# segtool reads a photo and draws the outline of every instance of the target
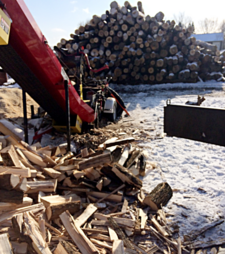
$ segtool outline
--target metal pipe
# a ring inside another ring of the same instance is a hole
[[[65,93],[66,107],[67,124],[67,150],[68,152],[71,151],[71,145],[70,138],[71,134],[70,123],[70,109],[69,94],[69,90],[68,81],[66,80],[64,80]]]
[[[23,107],[24,123],[24,130],[25,138],[25,142],[28,143],[28,131],[27,116],[27,108],[26,97],[26,93],[23,89],[22,91],[23,95]]]

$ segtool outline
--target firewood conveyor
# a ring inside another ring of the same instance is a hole
[[[48,44],[46,39],[42,33],[23,0],[0,0],[0,65],[21,87],[27,93],[60,125],[66,125],[68,121],[68,110],[70,113],[70,125],[75,127],[76,132],[81,132],[81,128],[82,122],[89,123],[94,122],[98,115],[96,106],[86,103],[74,87],[61,64],[53,51]],[[115,105],[124,105],[122,101],[118,101],[119,96],[109,96],[104,100],[103,111],[115,118]],[[68,105],[66,96],[67,94],[69,99]],[[109,93],[112,95],[112,88]]]

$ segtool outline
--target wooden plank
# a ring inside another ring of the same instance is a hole
[[[112,252],[112,254],[123,254],[125,253],[123,241],[118,239],[119,240],[115,240],[113,243]]]
[[[1,234],[0,237],[0,253],[3,254],[12,254],[14,253],[11,245],[7,234]]]
[[[12,174],[17,175],[19,176],[28,178],[32,176],[31,175],[30,169],[26,168],[10,167],[4,166],[0,166],[0,174]]]
[[[70,214],[69,212],[65,212],[60,215],[60,218],[65,228],[72,239],[77,246],[80,250],[82,254],[99,254],[99,252],[95,246],[94,246],[81,229],[77,226],[76,225],[73,218]]]

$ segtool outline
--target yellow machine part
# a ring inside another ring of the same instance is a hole
[[[77,115],[76,120],[76,124],[75,126],[71,126],[70,129],[71,129],[71,133],[81,133],[82,131],[82,122],[81,118]],[[53,121],[53,126],[57,131],[62,132],[66,132],[67,130],[67,126],[61,126],[56,124],[58,123],[54,122]]]
[[[1,8],[0,11],[0,45],[7,45],[9,40],[10,29],[11,25],[11,21],[2,10]]]

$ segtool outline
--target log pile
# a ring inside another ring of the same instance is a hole
[[[164,15],[161,11],[153,17],[151,17],[145,13],[141,2],[139,1],[137,6],[131,6],[127,0],[122,7],[114,0],[110,5],[110,10],[99,16],[95,15],[85,26],[81,26],[75,30],[75,34],[71,34],[71,40],[62,39],[57,45],[57,56],[67,65],[70,75],[74,75],[74,65],[70,62],[73,62],[74,56],[79,50],[84,49],[84,53],[88,54],[90,64],[93,69],[97,69],[106,64],[109,66],[109,70],[105,70],[100,74],[96,74],[86,69],[85,74],[86,78],[94,77],[98,79],[108,76],[112,76],[113,83],[124,84],[152,84],[178,82],[195,82],[202,78],[203,81],[212,79],[220,81],[224,79],[222,71],[225,65],[225,53],[221,54],[217,49],[216,46],[196,40],[192,35],[194,29],[192,25],[186,28],[182,27],[173,20],[164,21]]]

